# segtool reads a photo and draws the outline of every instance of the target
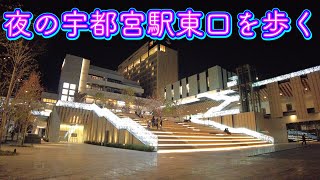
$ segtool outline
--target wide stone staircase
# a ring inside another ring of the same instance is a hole
[[[173,120],[163,120],[163,127],[151,127],[149,130],[158,136],[158,153],[183,152],[206,151],[211,151],[230,150],[246,148],[255,147],[267,146],[272,145],[265,141],[260,140],[245,134],[234,134],[229,135],[220,130],[213,127],[206,126],[188,122],[177,122]],[[129,117],[147,129],[147,124],[151,117],[140,118],[134,114],[116,113],[120,118]]]

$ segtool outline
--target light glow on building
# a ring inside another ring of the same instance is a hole
[[[142,126],[136,122],[129,118],[120,118],[107,108],[102,109],[95,104],[88,104],[72,102],[62,101],[58,101],[56,105],[57,106],[76,108],[93,111],[94,112],[100,117],[104,117],[105,118],[115,127],[119,130],[123,129],[128,131],[139,140],[146,145],[155,147],[156,150],[158,146],[158,137],[151,132],[147,130]]]
[[[266,141],[271,143],[274,144],[274,138],[270,136],[250,130],[246,128],[233,128],[216,122],[208,120],[199,120],[197,117],[193,116],[192,115],[191,122],[198,124],[209,126],[212,126],[221,130],[225,130],[227,128],[231,133],[235,133],[244,134],[254,137],[263,141]]]
[[[256,82],[251,85],[254,87],[256,87],[268,84],[275,82],[281,81],[295,77],[296,77],[312,73],[318,71],[320,71],[320,66],[316,66],[311,68],[310,68],[303,70],[302,70],[295,72],[283,75],[268,79],[262,81]]]

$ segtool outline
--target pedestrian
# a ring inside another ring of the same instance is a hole
[[[306,138],[304,133],[302,136],[302,145],[305,144],[306,146]]]
[[[163,123],[162,125],[163,121],[161,116],[160,118],[160,124],[161,130],[163,125]]]
[[[152,127],[156,126],[155,125],[155,117],[153,115],[151,122],[152,120]]]
[[[12,130],[11,135],[11,139],[13,142],[13,140],[15,134],[14,130]]]
[[[150,129],[150,123],[151,125],[150,119],[147,124],[147,128]]]
[[[229,135],[231,135],[230,130],[229,132],[228,128],[225,128],[224,132]]]
[[[157,131],[159,126],[158,121],[158,117],[155,121],[157,129]]]

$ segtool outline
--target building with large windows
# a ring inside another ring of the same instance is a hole
[[[164,95],[167,100],[175,102],[181,111],[181,116],[190,116],[197,119],[214,121],[235,128],[244,127],[255,131],[268,133],[275,138],[275,142],[299,141],[304,133],[309,140],[320,140],[320,66],[313,67],[295,72],[259,81],[254,69],[248,65],[237,67],[236,73],[228,72],[217,66],[211,68],[206,71],[167,85],[165,89]]]
[[[141,86],[137,82],[125,79],[121,74],[115,71],[94,66],[90,64],[90,60],[84,58],[71,55],[67,54],[65,58],[62,66],[60,79],[59,84],[59,100],[66,101],[74,101],[75,95],[77,92],[86,94],[86,99],[85,99],[87,103],[93,103],[94,97],[97,93],[101,93],[108,99],[118,101],[118,102],[122,100],[122,94],[125,89],[130,89],[134,92],[135,96],[141,96],[144,92]]]
[[[236,74],[220,67],[221,66],[214,66],[203,72],[198,74],[193,75],[189,77],[184,78],[171,84],[167,84],[163,90],[164,95],[166,100],[177,100],[185,98],[194,97],[201,93],[207,92],[210,91],[218,91],[228,89],[228,83],[229,79],[235,76],[236,76]]]
[[[163,90],[166,85],[174,82],[178,80],[178,52],[162,44],[155,41],[152,41],[145,44],[125,60],[118,66],[118,71],[126,78],[138,82],[145,91],[144,94],[145,97],[152,96],[159,96]]]

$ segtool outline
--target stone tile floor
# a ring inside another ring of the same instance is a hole
[[[84,144],[47,144],[35,145],[32,149],[31,147],[17,148],[19,156],[0,156],[0,179],[162,179],[270,179],[320,179],[320,144],[315,143],[303,148],[297,144],[283,144],[261,148],[254,148],[235,151],[213,152],[187,153],[163,154],[152,153],[110,148]],[[8,149],[13,150],[13,147],[3,146],[4,151]]]

